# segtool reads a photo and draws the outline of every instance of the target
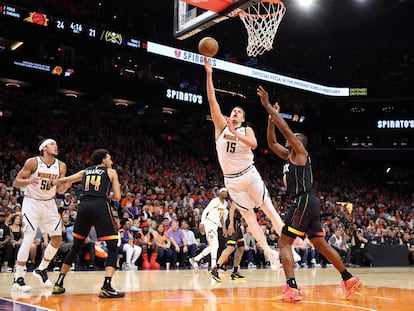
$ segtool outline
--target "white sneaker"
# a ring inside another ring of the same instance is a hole
[[[198,270],[199,268],[198,260],[197,262],[194,258],[190,258],[189,261],[190,263],[194,269],[194,270]]]
[[[248,265],[248,269],[256,269],[257,267],[258,266],[254,265],[251,261]]]
[[[280,264],[279,253],[275,250],[270,250],[272,251],[268,254],[266,254],[269,259],[271,268],[274,271],[278,271],[280,268]]]
[[[293,247],[292,246],[292,250],[293,258],[295,263],[298,262],[302,261],[301,260],[301,256],[297,253]]]
[[[129,270],[137,270],[137,266],[135,264],[131,263],[129,265]]]
[[[49,279],[47,274],[47,270],[46,269],[42,270],[38,269],[36,269],[32,272],[33,274],[33,276],[39,280],[42,286],[47,287],[52,287],[53,285],[52,283]]]
[[[15,279],[11,289],[13,293],[14,292],[23,293],[28,292],[31,290],[31,286],[25,284],[24,279],[23,277],[18,277],[20,278]]]

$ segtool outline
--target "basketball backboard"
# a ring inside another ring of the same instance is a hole
[[[188,38],[212,26],[237,15],[240,9],[246,9],[253,3],[259,2],[261,0],[174,0],[174,37],[181,40]]]

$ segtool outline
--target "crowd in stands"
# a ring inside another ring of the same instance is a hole
[[[40,112],[38,118],[32,119],[28,111],[16,109],[16,118],[0,123],[0,179],[1,188],[0,195],[0,259],[4,271],[10,271],[13,267],[19,245],[21,241],[21,206],[25,192],[12,186],[13,180],[27,158],[37,154],[37,145],[41,138],[50,136],[57,140],[59,148],[59,158],[68,164],[68,175],[87,166],[91,152],[97,148],[108,148],[114,157],[114,167],[119,173],[123,198],[118,202],[112,202],[114,216],[119,221],[120,235],[120,269],[153,269],[177,267],[188,268],[188,256],[193,257],[206,246],[205,233],[199,217],[210,200],[216,196],[219,188],[224,186],[222,175],[216,158],[211,124],[203,125],[199,128],[180,132],[185,139],[178,141],[163,140],[157,132],[148,132],[129,115],[113,115],[109,113],[69,111],[63,115],[55,114],[52,110]],[[326,235],[330,243],[343,257],[345,263],[349,265],[369,265],[372,259],[363,250],[367,243],[407,245],[413,257],[414,243],[414,201],[412,192],[387,188],[367,164],[366,170],[353,171],[352,167],[339,166],[332,155],[326,156],[315,152],[313,157],[315,180],[315,190],[321,202],[321,218]],[[283,219],[290,203],[281,179],[281,164],[274,157],[256,154],[256,165],[267,185],[275,207]],[[78,185],[74,184],[67,194],[56,197],[64,226],[64,242],[54,264],[58,267],[63,255],[70,247],[71,226],[75,218],[80,192]],[[92,231],[78,264],[93,268],[105,260],[105,245],[97,241]],[[267,261],[258,245],[249,238],[249,230],[243,225],[246,237],[245,254],[242,264],[252,268],[261,264],[266,265]],[[314,251],[310,240],[297,242],[297,249],[304,259],[298,266],[304,267],[330,264]],[[261,211],[257,210],[258,221],[268,236],[268,243],[277,249],[277,237],[269,221]],[[48,239],[39,233],[39,238],[34,241],[30,263],[35,264]]]

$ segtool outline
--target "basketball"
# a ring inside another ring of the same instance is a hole
[[[216,39],[215,39],[211,37],[205,37],[200,40],[198,46],[199,53],[207,57],[212,57],[216,55],[219,49],[219,45]]]

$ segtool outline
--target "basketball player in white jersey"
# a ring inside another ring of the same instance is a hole
[[[283,222],[274,207],[267,189],[259,173],[254,166],[254,156],[253,151],[257,146],[257,142],[253,128],[241,125],[245,120],[245,111],[240,107],[234,107],[229,117],[225,117],[222,113],[218,102],[216,98],[213,80],[213,70],[211,65],[205,57],[204,64],[206,72],[206,86],[211,115],[215,129],[216,148],[219,162],[224,175],[224,179],[225,185],[233,202],[241,213],[254,237],[262,248],[269,259],[273,270],[278,270],[280,266],[279,256],[278,252],[270,248],[263,231],[258,224],[256,215],[253,209],[256,207],[260,207],[271,221],[277,233],[281,236],[281,231],[283,226]],[[295,253],[296,260],[301,257]]]
[[[226,235],[226,229],[224,216],[227,211],[227,206],[228,204],[226,199],[228,195],[227,188],[221,188],[217,197],[212,199],[203,211],[201,218],[201,223],[204,224],[208,243],[208,246],[202,250],[202,252],[195,257],[189,260],[194,269],[198,270],[198,263],[201,259],[210,254],[211,260],[210,265],[212,269],[216,266],[217,258],[217,253],[219,248],[218,229],[219,223],[221,223],[223,230],[223,234]]]
[[[49,287],[53,286],[52,282],[48,279],[47,268],[60,246],[62,241],[62,231],[61,220],[56,203],[55,198],[56,192],[63,193],[66,191],[69,185],[55,186],[51,186],[51,180],[65,176],[66,172],[66,164],[57,159],[58,151],[58,147],[55,140],[49,138],[40,142],[39,148],[40,156],[38,156],[27,159],[23,167],[17,175],[12,186],[25,189],[25,195],[22,206],[22,221],[23,241],[21,246],[18,251],[12,290],[19,292],[26,292],[31,290],[30,286],[25,284],[24,277],[26,263],[28,259],[29,253],[32,243],[35,238],[38,227],[40,227],[42,233],[47,233],[50,237],[50,242],[44,252],[42,260],[38,268],[33,271],[33,275],[38,278],[43,286]]]

